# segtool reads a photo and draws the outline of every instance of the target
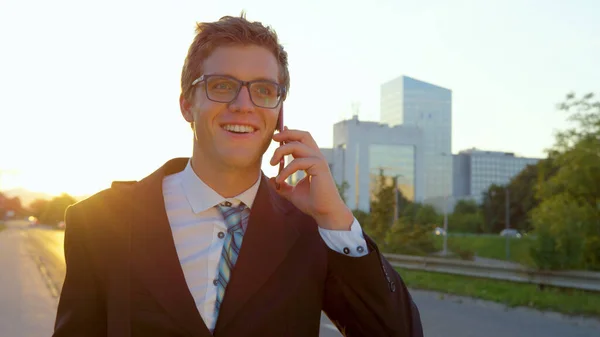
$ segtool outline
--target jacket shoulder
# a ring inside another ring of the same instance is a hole
[[[108,219],[114,221],[131,207],[133,198],[133,188],[137,182],[135,181],[116,181],[111,184],[111,187],[101,191],[68,207],[66,213],[66,217],[69,213],[78,215],[77,218],[83,220],[87,223],[92,222],[106,222]]]

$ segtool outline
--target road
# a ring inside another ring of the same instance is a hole
[[[524,337],[561,337],[566,336],[573,337],[600,336],[600,320],[577,318],[570,318],[554,313],[545,313],[525,308],[509,309],[499,304],[462,297],[443,295],[439,293],[415,290],[410,291],[420,310],[426,337],[469,337],[474,336],[497,337],[503,336]],[[12,237],[27,241],[36,253],[32,258],[37,266],[41,266],[40,278],[47,281],[38,283],[47,287],[45,291],[52,295],[58,295],[64,275],[63,238],[63,232],[55,230],[35,228],[18,230],[23,234]],[[337,337],[341,335],[323,314],[321,325],[321,337]],[[13,228],[0,232],[0,236],[10,234],[18,229]],[[4,333],[0,325],[0,336],[9,335]]]

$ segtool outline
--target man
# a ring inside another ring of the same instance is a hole
[[[117,336],[318,336],[321,310],[348,336],[423,336],[419,313],[400,277],[382,256],[374,242],[363,234],[360,225],[340,197],[326,161],[309,132],[286,129],[274,134],[290,82],[287,56],[274,31],[257,22],[250,22],[243,17],[223,17],[217,22],[199,24],[182,70],[180,106],[184,119],[191,124],[194,138],[192,158],[173,159],[142,181],[118,184],[69,208],[66,213],[65,251],[67,272],[57,313],[54,337]],[[263,155],[272,140],[286,144],[275,151],[270,163],[275,166],[283,156],[292,154],[295,159],[275,178],[266,178],[260,168]],[[305,170],[308,176],[293,187],[284,180],[296,170]]]

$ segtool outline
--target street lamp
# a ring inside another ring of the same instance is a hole
[[[447,194],[444,198],[444,222],[443,227],[444,225],[443,242],[443,253],[442,251],[443,256],[447,256],[448,254],[447,246],[448,226],[448,212],[447,208],[448,202],[448,196]]]
[[[449,193],[453,193],[452,192],[447,190],[443,200],[444,204],[443,206],[444,212],[444,222],[443,227],[444,231],[443,236],[443,250],[442,252],[443,256],[444,256],[448,255],[447,243],[448,229],[448,209]],[[453,158],[451,153],[441,152],[438,154],[443,157],[448,157],[452,159]],[[451,179],[451,177],[448,178]]]
[[[398,178],[402,176],[401,174],[396,174],[393,179],[394,189],[394,219],[393,224],[397,220],[399,216],[398,203],[399,199],[398,192]]]

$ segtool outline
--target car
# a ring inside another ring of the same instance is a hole
[[[436,227],[434,231],[434,234],[438,236],[445,236],[447,234],[445,230],[444,229],[440,227]]]
[[[500,236],[507,237],[513,237],[520,238],[523,236],[515,229],[505,229],[500,232]]]
[[[39,224],[39,219],[34,216],[29,216],[27,220],[28,220],[30,226],[40,225]]]

